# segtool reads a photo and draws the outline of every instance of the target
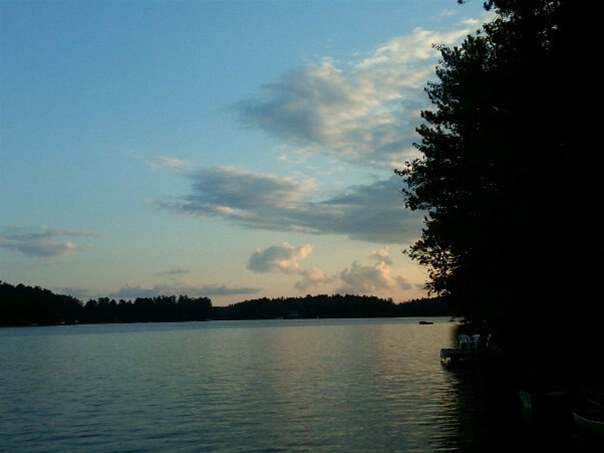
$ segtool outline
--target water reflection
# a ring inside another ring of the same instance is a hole
[[[454,345],[454,325],[442,319],[427,327],[412,320],[314,320],[198,323],[186,325],[78,326],[65,333],[58,330],[0,331],[0,363],[11,365],[0,368],[0,451],[106,451],[110,450],[155,451],[332,451],[402,452],[463,451],[474,452],[509,451],[523,445],[565,445],[556,432],[533,436],[529,443],[522,437],[527,432],[519,422],[516,401],[504,374],[474,370],[446,370],[438,362],[440,348]]]
[[[440,439],[434,450],[443,451],[451,450],[467,452],[508,452],[520,449],[524,451],[603,452],[604,444],[600,441],[586,437],[573,426],[570,416],[561,410],[560,401],[545,408],[541,407],[539,417],[529,416],[522,406],[517,386],[503,368],[464,368],[448,370],[447,383],[449,402],[441,407],[443,424]]]

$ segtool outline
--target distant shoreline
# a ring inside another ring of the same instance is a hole
[[[54,294],[48,289],[0,283],[0,327],[84,324],[100,324],[154,322],[177,322],[219,320],[307,319],[426,317],[453,316],[450,304],[443,298],[426,298],[397,303],[387,299],[364,295],[322,295],[268,299],[262,298],[244,301],[227,306],[212,306],[211,300],[206,297],[193,298],[188,296],[160,296],[152,298],[138,298],[131,301],[102,298],[84,303],[71,296]]]

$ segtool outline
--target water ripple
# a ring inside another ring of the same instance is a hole
[[[0,331],[0,402],[0,451],[56,452],[73,451],[259,452],[449,451],[462,444],[459,389],[438,363],[438,350],[449,342],[451,325],[443,320],[427,328],[408,320],[320,320],[225,323],[196,323],[164,325],[77,326]]]

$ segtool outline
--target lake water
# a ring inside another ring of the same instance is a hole
[[[490,451],[488,445],[498,445],[497,432],[490,427],[478,376],[447,371],[439,363],[439,348],[452,346],[454,324],[445,319],[435,319],[433,325],[419,325],[417,319],[289,320],[62,326],[0,329],[0,452],[144,451],[189,452],[365,451],[372,452]]]

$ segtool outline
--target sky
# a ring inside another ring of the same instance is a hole
[[[249,299],[341,293],[374,295],[400,302],[425,296],[426,271],[402,252],[421,235],[423,213],[406,210],[401,193],[403,182],[393,171],[420,154],[412,145],[420,139],[414,129],[421,123],[420,111],[431,106],[423,88],[434,77],[438,54],[433,45],[455,45],[487,19],[480,0],[458,5],[456,0],[324,1],[10,1],[0,0],[0,281],[41,287],[85,301],[100,297],[119,299],[183,294],[209,297],[217,307]]]

